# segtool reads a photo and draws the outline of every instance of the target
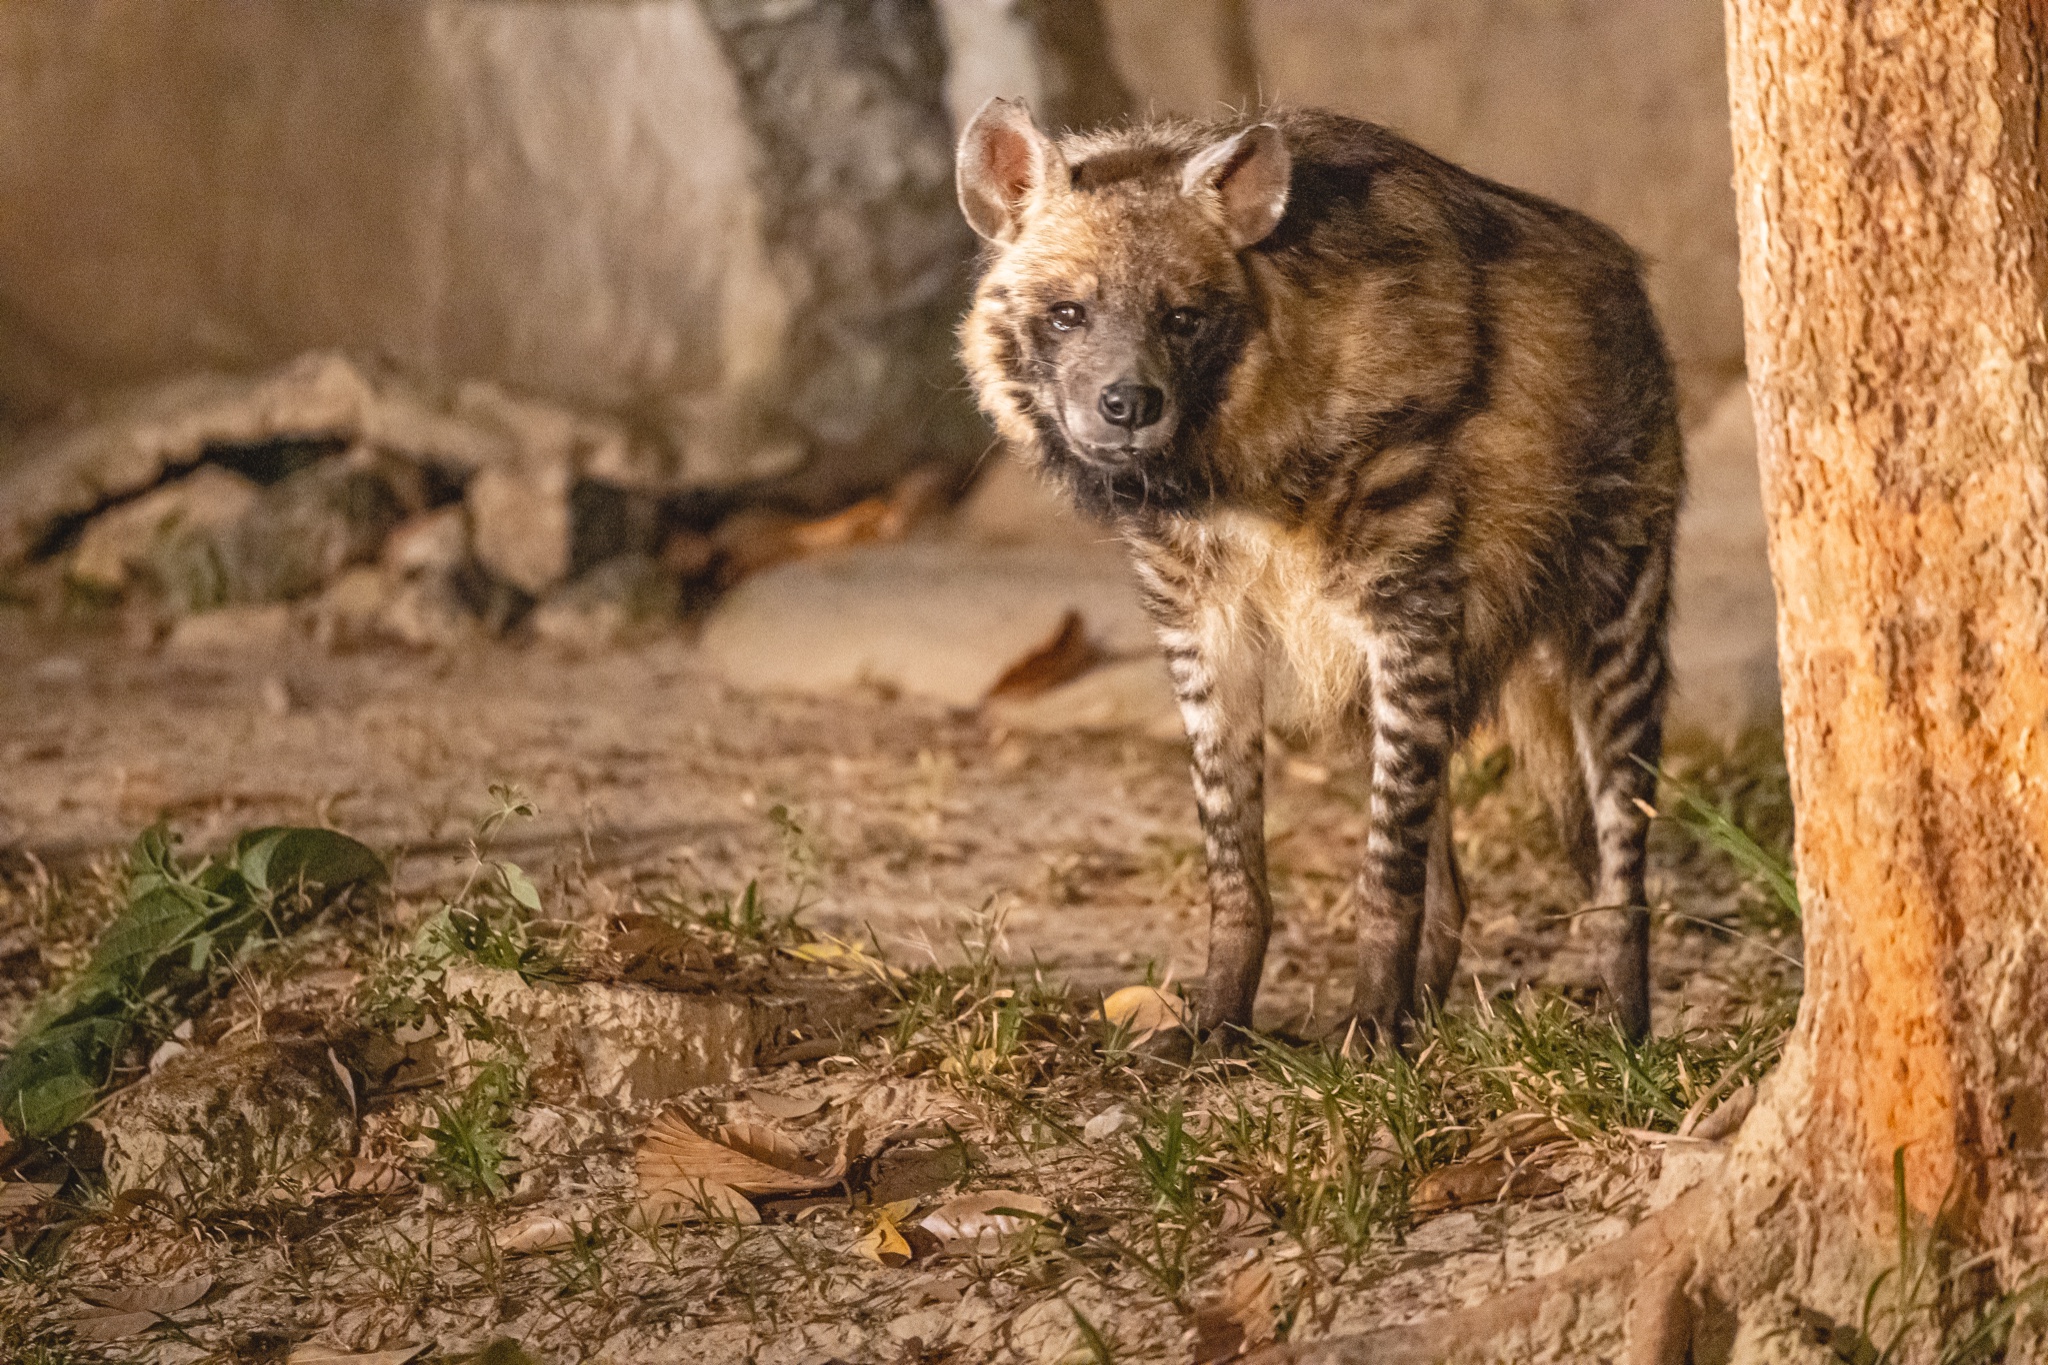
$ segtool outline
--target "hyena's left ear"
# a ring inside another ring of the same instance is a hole
[[[1045,188],[1051,175],[1063,164],[1059,151],[1035,124],[1024,102],[996,97],[984,104],[961,134],[956,155],[956,191],[965,218],[980,236],[997,242],[1008,241],[1015,237],[1027,205]]]
[[[1279,127],[1265,122],[1244,130],[1201,151],[1191,158],[1183,170],[1182,187],[1185,194],[1210,200],[1219,210],[1233,247],[1241,250],[1263,240],[1281,221],[1288,199],[1292,159]]]

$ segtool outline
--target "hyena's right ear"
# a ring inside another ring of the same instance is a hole
[[[957,196],[965,218],[981,237],[1002,243],[1015,237],[1025,208],[1064,162],[1057,149],[1037,127],[1023,102],[996,97],[984,104],[961,134],[956,157]]]

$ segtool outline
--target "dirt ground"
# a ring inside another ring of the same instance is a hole
[[[750,696],[722,686],[678,639],[590,657],[497,645],[462,654],[142,653],[101,632],[56,633],[0,631],[0,849],[60,868],[125,845],[144,824],[166,817],[202,851],[249,825],[330,824],[398,856],[403,890],[457,875],[468,829],[495,783],[522,789],[540,812],[506,847],[536,873],[573,866],[597,874],[668,872],[715,886],[738,885],[780,864],[783,841],[767,811],[781,804],[802,827],[819,864],[809,926],[876,941],[897,958],[953,954],[957,926],[992,898],[1006,911],[1008,957],[1038,963],[1090,990],[1158,975],[1199,976],[1205,923],[1199,841],[1182,745],[1126,735],[1006,735],[972,714],[872,695],[832,699]],[[1279,928],[1261,1003],[1263,1027],[1330,1015],[1348,980],[1347,883],[1363,847],[1363,774],[1341,754],[1294,751],[1279,739],[1272,747],[1269,824]],[[1474,903],[1460,975],[1494,990],[1527,982],[1590,987],[1591,971],[1568,929],[1578,895],[1542,821],[1513,793],[1459,820],[1459,844]],[[1727,974],[1700,969],[1728,956],[1731,940],[1695,922],[1720,919],[1741,884],[1727,868],[1661,839],[1652,895],[1697,920],[1664,917],[1655,950],[1659,1023],[1726,1002]]]
[[[507,830],[493,851],[531,871],[549,906],[619,905],[657,885],[734,891],[758,877],[776,900],[802,894],[808,931],[868,942],[889,963],[941,965],[982,984],[949,1027],[1013,997],[973,974],[972,934],[998,924],[1000,961],[1071,987],[1067,1019],[1119,985],[1198,976],[1204,943],[1200,855],[1182,745],[1123,735],[1006,735],[978,716],[879,695],[821,698],[744,696],[712,678],[680,637],[589,657],[506,644],[463,653],[145,652],[102,630],[53,631],[0,625],[0,858],[17,888],[92,877],[148,822],[166,817],[195,851],[221,847],[237,830],[276,822],[333,825],[396,857],[396,924],[415,923],[469,874],[469,838],[495,784],[517,786],[539,814]],[[135,1212],[90,1196],[66,1246],[8,1249],[18,1309],[60,1323],[68,1285],[204,1263],[227,1289],[144,1345],[82,1347],[57,1327],[32,1339],[43,1360],[313,1360],[311,1341],[338,1351],[418,1350],[449,1360],[507,1334],[539,1361],[857,1361],[1187,1359],[1194,1288],[1260,1256],[1282,1263],[1282,1319],[1307,1334],[1408,1317],[1521,1280],[1639,1215],[1657,1180],[1660,1147],[1569,1124],[1552,1197],[1421,1218],[1410,1205],[1329,1270],[1314,1244],[1222,1215],[1228,1182],[1187,1195],[1208,1240],[1186,1284],[1028,1255],[994,1267],[882,1266],[851,1252],[869,1214],[769,1213],[776,1267],[735,1229],[643,1254],[586,1305],[575,1282],[585,1243],[485,1288],[473,1252],[505,1212],[423,1193],[402,1200],[416,1269],[363,1252],[374,1212],[303,1236],[245,1218],[225,1232],[192,1215],[170,1232],[109,1231]],[[840,1070],[790,1062],[686,1098],[697,1112],[731,1116],[757,1088],[826,1097],[824,1112],[976,1135],[978,1175],[1146,1219],[1142,1160],[1078,1138],[1080,1122],[1128,1100],[1156,1144],[1170,1086],[1136,1063],[1068,1070],[1044,1061],[1030,1081],[975,1080],[973,1058],[902,1081],[901,1047],[880,1042]],[[1583,999],[1592,974],[1571,927],[1578,894],[1530,798],[1477,754],[1460,763],[1458,837],[1473,902],[1456,1010],[1482,1015],[1521,986]],[[1259,1025],[1311,1037],[1342,1007],[1349,953],[1345,886],[1363,844],[1362,776],[1345,755],[1274,744],[1270,822],[1279,922]],[[1720,855],[1661,823],[1653,841],[1657,1033],[1720,1038],[1797,991],[1796,934],[1769,926],[1760,893]],[[580,1170],[525,1189],[521,1204],[616,1194],[646,1109],[603,1114],[562,1101],[518,1111],[530,1169]],[[1673,757],[1746,822],[1782,834],[1782,772],[1765,748],[1733,758],[1701,750]],[[39,944],[23,892],[0,930],[10,981],[0,1031],[79,953]],[[1228,1169],[1220,1092],[1194,1090],[1173,1102],[1205,1117],[1211,1175]],[[419,1149],[419,1106],[399,1095],[385,1117],[395,1161]],[[360,973],[360,942],[304,954],[303,972]],[[1472,1131],[1425,1160],[1408,1150],[1405,1183],[1473,1145]],[[1245,1094],[1282,1113],[1282,1083],[1262,1071]],[[1552,1100],[1494,1103],[1487,1122],[1520,1121]],[[1085,1219],[1069,1220],[1067,1246],[1090,1247]],[[826,1122],[797,1134],[812,1149],[830,1138]]]

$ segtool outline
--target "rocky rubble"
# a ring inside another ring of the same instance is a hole
[[[25,442],[0,473],[0,574],[122,609],[144,639],[210,647],[274,644],[296,633],[327,649],[451,645],[519,630],[573,648],[599,648],[676,623],[684,607],[764,566],[846,541],[899,537],[945,493],[945,474],[915,473],[895,499],[875,499],[821,521],[676,490],[668,480],[662,451],[615,421],[472,382],[439,394],[332,353],[316,353],[255,377],[196,376],[123,397],[91,417]]]

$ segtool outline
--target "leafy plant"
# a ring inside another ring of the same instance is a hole
[[[484,1064],[456,1100],[435,1099],[438,1122],[424,1133],[434,1142],[434,1153],[427,1163],[431,1179],[456,1193],[502,1197],[508,1189],[503,1170],[512,1136],[510,1122],[515,1104],[524,1096],[525,1080],[516,1061],[502,1057]]]
[[[174,838],[159,824],[141,835],[130,854],[126,906],[100,936],[90,960],[74,978],[44,995],[32,1008],[9,1055],[0,1064],[0,1121],[18,1136],[47,1137],[81,1119],[110,1082],[118,1059],[136,1038],[167,1030],[165,1024],[215,988],[264,943],[274,939],[317,903],[307,890],[316,886],[330,891],[383,878],[384,864],[369,848],[337,832],[313,828],[273,827],[244,832],[222,859],[182,865],[174,855]]]
[[[1802,912],[1791,860],[1765,848],[1719,805],[1688,784],[1673,781],[1681,806],[1675,818],[1701,841],[1722,852],[1759,883],[1792,921],[1797,922]]]

